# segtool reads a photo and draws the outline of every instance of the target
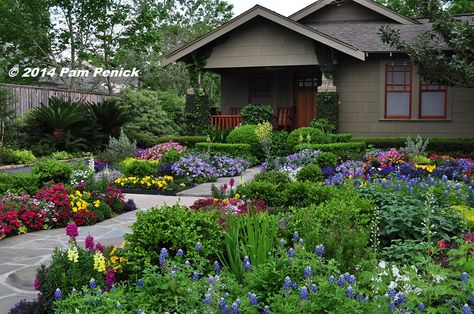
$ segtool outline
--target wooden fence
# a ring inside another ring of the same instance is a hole
[[[101,102],[111,95],[104,93],[77,91],[53,88],[11,84],[0,84],[0,88],[8,89],[12,97],[11,105],[15,110],[17,114],[21,114],[33,108],[38,107],[42,104],[48,104],[50,97],[55,97],[67,100],[74,101]]]

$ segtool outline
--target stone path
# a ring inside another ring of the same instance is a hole
[[[67,248],[69,238],[65,233],[65,228],[46,230],[11,237],[0,241],[0,314],[8,313],[9,309],[16,303],[22,299],[34,299],[38,292],[34,290],[33,285],[37,267],[41,264],[49,262],[51,254],[55,248]],[[188,206],[194,203],[197,199],[211,195],[211,183],[206,183],[184,191],[177,196],[149,195],[126,195],[126,199],[130,198],[134,199],[138,209],[115,217],[92,226],[79,227],[79,235],[77,239],[78,245],[83,245],[85,237],[90,234],[103,245],[120,245],[123,240],[123,235],[130,232],[129,228],[136,219],[136,213],[157,206],[166,204],[173,205],[177,203]],[[245,182],[249,181],[259,170],[258,166],[244,172],[241,179]],[[218,188],[225,183],[229,183],[230,178],[221,178],[215,183]],[[241,178],[235,178],[237,185]]]

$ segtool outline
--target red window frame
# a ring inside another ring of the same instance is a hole
[[[419,117],[421,119],[446,119],[447,117],[447,86],[443,86],[434,84],[432,84],[428,81],[426,81],[420,80],[419,87],[420,91],[419,96],[419,104],[420,108]],[[444,112],[442,116],[430,116],[422,115],[422,93],[426,93],[429,92],[443,92],[444,94]]]
[[[389,64],[386,64],[385,71],[385,108],[384,117],[387,119],[411,119],[412,103],[412,84],[413,80],[412,76],[413,72],[412,64],[402,63],[393,63]],[[387,115],[387,97],[388,93],[397,93],[402,92],[404,93],[409,92],[409,112],[407,116],[391,116]],[[404,78],[403,84],[394,83],[394,73],[398,72],[405,73]],[[401,66],[405,67],[403,71],[392,69],[395,67],[401,67]],[[406,77],[406,72],[409,72],[409,82],[407,82]],[[388,78],[390,74],[392,83],[388,83]],[[399,90],[395,90],[395,88],[402,88]],[[392,89],[389,88],[392,87]]]

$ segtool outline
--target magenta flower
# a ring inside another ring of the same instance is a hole
[[[95,251],[96,250],[102,253],[104,252],[103,246],[99,243],[97,243],[95,247]]]
[[[36,277],[34,280],[33,285],[34,283],[34,288],[35,290],[39,290],[40,286],[40,282],[38,278]]]
[[[85,242],[85,248],[90,251],[93,251],[94,249],[94,240],[93,236],[90,235],[90,234],[86,237]]]
[[[231,178],[229,184],[231,188],[234,186],[235,182],[234,178]]]
[[[78,229],[76,224],[74,223],[69,223],[66,228],[66,233],[69,237],[74,239],[74,238],[78,236]]]
[[[116,281],[116,277],[113,268],[109,268],[107,271],[105,282],[107,287],[111,287]]]

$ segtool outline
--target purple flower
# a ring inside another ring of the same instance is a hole
[[[258,298],[256,294],[252,293],[249,292],[248,295],[250,304],[253,305],[257,305],[258,303]]]
[[[306,266],[308,267],[305,267],[304,272],[304,277],[305,279],[311,276],[312,274],[312,268],[310,266]]]
[[[347,298],[353,298],[355,294],[355,293],[354,289],[350,286],[349,285],[346,289],[345,293]]]
[[[144,281],[141,277],[139,280],[138,278],[137,285],[139,288],[142,288],[144,284]]]
[[[307,300],[309,296],[309,292],[306,286],[302,286],[300,290],[299,295],[302,300]]]
[[[209,305],[213,304],[212,303],[212,294],[210,293],[206,293],[205,295],[204,304]]]
[[[262,311],[262,314],[268,314],[270,313],[270,309],[268,305],[265,305]]]
[[[283,287],[285,290],[289,290],[291,287],[292,282],[289,276],[286,276],[284,280]]]
[[[89,282],[89,288],[92,289],[96,288],[97,284],[94,278],[91,278]]]
[[[392,288],[390,288],[389,290],[388,288],[387,294],[389,297],[394,298],[396,296],[397,292]]]
[[[251,271],[252,269],[252,267],[249,261],[248,261],[244,263],[244,267],[246,271]]]
[[[55,300],[60,300],[62,297],[62,292],[58,287],[55,291],[54,296]]]
[[[90,233],[85,239],[85,246],[86,250],[93,251],[94,249],[94,239],[92,235],[91,237]]]
[[[95,247],[95,250],[100,252],[103,253],[104,253],[104,250],[102,245],[100,244],[102,243],[97,243]]]
[[[316,293],[318,289],[316,285],[315,284],[311,284],[310,288],[311,292]]]
[[[295,253],[294,249],[292,248],[289,249],[287,254],[289,258],[290,258],[294,257]]]
[[[460,280],[463,282],[467,282],[469,280],[469,276],[467,272],[463,272],[460,277]]]
[[[232,303],[231,307],[232,311],[233,314],[239,314],[240,312],[239,308],[240,304],[240,300],[238,298],[236,301]]]
[[[166,248],[162,248],[160,252],[159,259],[159,263],[162,267],[165,264],[166,260],[166,259],[169,255],[169,254]]]
[[[184,255],[184,251],[181,249],[179,249],[176,254],[176,256],[183,256]]]
[[[474,304],[474,293],[471,293],[470,298],[470,302],[473,306]]]
[[[299,240],[299,236],[298,231],[295,231],[293,235],[293,239],[294,241],[298,241]]]
[[[336,281],[334,276],[330,276],[328,279],[328,282],[332,284],[336,282],[334,281]]]
[[[472,314],[472,312],[470,306],[468,304],[464,304],[463,309],[462,307],[463,312],[461,313],[466,314]]]
[[[218,304],[218,307],[221,313],[229,313],[228,307],[226,303],[224,298],[221,297]]]
[[[341,275],[338,277],[337,284],[339,287],[343,287],[345,284],[345,279],[343,275]]]
[[[199,280],[200,274],[197,272],[193,272],[192,276],[192,280],[194,281],[198,281]]]
[[[199,242],[198,241],[195,245],[195,249],[198,251],[201,251],[202,249],[202,244]]]
[[[74,238],[78,236],[78,228],[76,224],[74,223],[69,223],[66,227],[66,236],[67,234],[70,238]]]
[[[356,284],[356,277],[353,275],[351,275],[346,278],[348,279],[346,279],[349,284],[352,285]]]
[[[216,261],[215,260],[213,267],[217,275],[220,275],[221,273],[221,269],[220,264]]]
[[[397,293],[394,298],[394,303],[395,301],[396,305],[402,304],[406,304],[407,301],[406,296],[402,293]]]
[[[35,290],[39,290],[40,286],[40,281],[38,277],[35,278],[33,284],[34,282],[34,288]]]
[[[320,255],[318,256],[322,256],[323,255],[325,251],[325,247],[321,244],[320,244],[316,246],[315,250],[315,254]]]
[[[208,280],[209,285],[214,285],[216,282],[216,278],[214,276],[210,276],[209,275]]]
[[[422,312],[424,312],[426,309],[425,305],[423,303],[419,303],[417,306],[418,310]]]
[[[107,271],[105,282],[105,283],[107,287],[111,287],[116,281],[116,279],[115,272],[113,268],[109,268]]]

